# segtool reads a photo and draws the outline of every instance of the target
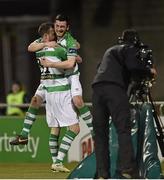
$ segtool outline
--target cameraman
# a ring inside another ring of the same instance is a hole
[[[95,144],[96,164],[97,167],[96,178],[110,178],[110,163],[109,140],[109,116],[111,116],[117,132],[118,136],[118,142],[119,146],[118,153],[118,157],[117,172],[120,178],[138,178],[138,171],[136,166],[132,143],[131,136],[130,109],[127,93],[127,89],[133,74],[141,74],[145,76],[150,76],[156,73],[155,69],[145,65],[145,63],[138,58],[137,54],[139,50],[139,46],[138,45],[140,42],[138,34],[135,30],[131,29],[123,30],[122,37],[122,43],[111,47],[112,48],[107,49],[99,66],[96,74],[92,84],[93,92],[93,126],[95,134],[94,139]]]

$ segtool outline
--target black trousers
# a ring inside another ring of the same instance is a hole
[[[97,84],[93,86],[93,95],[92,99],[93,105],[93,126],[95,135],[94,139],[95,145],[96,163],[97,169],[97,177],[110,178],[110,173],[109,171],[110,167],[110,163],[109,140],[109,116],[111,116],[117,132],[118,136],[118,142],[119,146],[118,153],[118,165],[117,170],[122,172],[135,167],[134,160],[134,155],[131,137],[131,133],[130,112],[130,107],[127,95],[125,90],[118,86],[114,84]]]

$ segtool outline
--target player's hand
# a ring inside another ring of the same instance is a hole
[[[51,42],[47,42],[46,41],[45,46],[54,48],[59,46],[56,41],[49,41]]]
[[[82,64],[82,60],[81,56],[77,55],[76,58],[76,62],[80,64],[81,62]]]
[[[152,68],[150,69],[152,74],[154,78],[157,76],[157,72],[155,68]]]
[[[52,64],[53,63],[45,58],[41,58],[43,59],[40,59],[40,62],[42,66],[47,67],[51,67]]]
[[[78,42],[76,42],[76,48],[79,49],[80,49],[80,43]]]

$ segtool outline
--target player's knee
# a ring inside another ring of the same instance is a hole
[[[60,128],[58,127],[51,127],[50,135],[51,134],[57,136],[58,136],[60,132]]]
[[[37,108],[41,106],[42,102],[41,98],[40,98],[37,96],[33,96],[31,100],[31,106],[36,107]]]
[[[77,96],[73,97],[73,102],[76,108],[78,108],[78,109],[83,107],[84,106],[84,102],[81,96]]]
[[[69,130],[73,132],[77,135],[78,135],[80,131],[80,127],[79,124],[76,124],[71,126],[70,125]]]

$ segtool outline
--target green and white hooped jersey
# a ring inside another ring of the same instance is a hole
[[[66,55],[70,56],[68,55],[74,56],[72,55],[76,56],[77,54],[77,50],[76,45],[77,41],[73,38],[69,32],[66,32],[64,36],[62,36],[64,37],[58,40],[57,39],[57,43],[61,45],[62,47],[66,48],[68,54]]]
[[[73,38],[69,32],[66,32],[63,38],[60,39],[56,42],[60,45],[65,48],[66,48],[67,52],[67,57],[72,56],[77,56],[77,46],[76,48],[77,41]],[[73,69],[69,69],[65,71],[66,76],[68,77],[72,75],[77,74],[79,73],[78,68],[77,62],[76,65]]]
[[[53,92],[53,89],[55,86],[57,91],[60,86],[62,90],[62,86],[66,88],[66,91],[69,86],[68,80],[65,76],[65,72],[64,70],[60,70],[56,68],[49,68],[43,67],[40,63],[39,59],[41,58],[45,58],[49,60],[54,62],[58,62],[63,61],[67,59],[67,53],[65,49],[61,47],[52,48],[46,47],[41,50],[36,52],[36,57],[38,60],[39,65],[41,73],[41,84],[44,85],[45,88],[47,88],[47,91],[52,92]]]

